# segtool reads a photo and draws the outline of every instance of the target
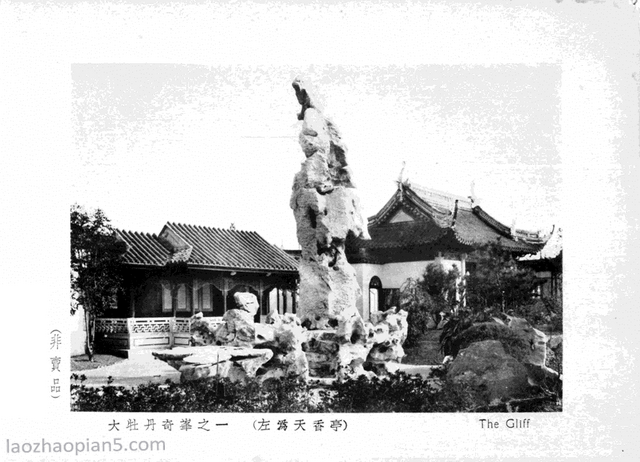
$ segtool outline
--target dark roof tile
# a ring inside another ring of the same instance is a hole
[[[269,271],[283,271],[290,272],[297,271],[297,262],[284,251],[270,244],[256,232],[242,231],[181,224],[177,223],[167,223],[164,229],[176,234],[190,246],[190,250],[178,249],[173,253],[162,245],[156,235],[130,232],[118,230],[119,235],[127,244],[129,249],[125,255],[125,262],[133,265],[163,266],[168,261],[184,260],[190,265],[238,270]]]
[[[499,222],[466,198],[409,184],[403,183],[393,196],[378,213],[369,219],[369,231],[372,241],[358,240],[357,246],[364,249],[403,248],[430,243],[445,237],[451,229],[458,242],[471,247],[477,247],[498,241],[502,247],[513,252],[528,253],[535,253],[543,247],[546,241],[535,233],[530,233],[520,230],[515,230],[515,238],[510,228]],[[407,209],[416,219],[412,222],[389,223],[389,219],[400,209]]]
[[[357,239],[358,247],[368,249],[397,248],[405,248],[413,246],[426,244],[434,242],[444,236],[447,232],[447,228],[442,228],[433,223],[422,221],[417,221],[413,222],[389,223],[380,226],[368,228],[372,240]]]
[[[153,234],[134,232],[122,230],[115,230],[118,235],[127,245],[127,251],[124,256],[124,262],[128,264],[155,266],[164,266],[171,256],[171,254],[158,240],[157,236]]]

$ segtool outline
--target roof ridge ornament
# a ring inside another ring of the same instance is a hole
[[[514,217],[512,220],[510,228],[510,232],[511,236],[516,242],[519,240],[519,235],[518,237],[517,232],[516,225],[517,217]]]
[[[404,159],[402,162],[402,166],[397,179],[396,181],[397,185],[397,189],[399,192],[400,199],[404,198],[403,197],[405,185],[407,187],[411,186],[410,185],[408,179],[405,180],[404,175],[405,177],[406,162]]]
[[[405,170],[406,166],[406,162],[404,159],[402,162],[402,167],[399,173],[398,179],[397,182],[399,187],[401,187],[404,179]]]
[[[471,205],[472,208],[480,205],[481,199],[482,198],[478,197],[475,191],[475,179],[471,181],[470,188],[470,194],[471,195],[467,196],[470,201]]]

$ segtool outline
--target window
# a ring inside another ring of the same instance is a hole
[[[167,282],[162,282],[162,312],[172,312],[172,297],[171,293],[170,286]]]
[[[178,284],[175,302],[177,311],[190,311],[190,304],[187,295],[188,293],[186,284]],[[170,283],[166,281],[162,283],[162,309],[163,313],[171,313],[173,310],[173,305],[174,301],[172,295],[172,287]]]
[[[211,295],[212,285],[206,282],[196,280],[194,283],[194,307],[196,312],[201,311],[206,311],[208,312],[213,310],[212,303],[212,299]]]
[[[185,284],[181,284],[178,286],[177,297],[177,311],[188,311],[187,292]]]

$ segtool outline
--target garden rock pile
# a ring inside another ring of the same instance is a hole
[[[153,356],[166,362],[181,372],[181,381],[187,381],[213,377],[226,377],[234,381],[243,381],[249,377],[255,377],[257,370],[273,357],[273,352],[267,349],[257,349],[246,347],[208,345],[199,347],[180,347],[169,350],[153,352]]]
[[[485,403],[489,403],[506,398],[525,396],[529,388],[527,369],[522,363],[506,353],[500,341],[496,340],[486,340],[474,343],[460,352],[450,366],[446,376],[454,383],[467,386],[478,392],[476,398]]]
[[[257,306],[255,295],[248,293],[237,293],[235,297],[238,308],[229,310],[223,318],[223,323],[217,326],[209,324],[206,319],[196,316],[192,320],[193,346],[153,352],[155,357],[164,361],[181,372],[181,380],[186,381],[214,377],[227,377],[234,381],[255,377],[263,381],[270,378],[297,377],[307,381],[310,375],[316,377],[354,377],[360,375],[371,377],[377,374],[388,374],[388,362],[399,363],[404,355],[402,344],[406,338],[408,329],[407,312],[393,308],[377,316],[376,324],[365,322],[359,317],[334,317],[337,329],[309,330],[303,328],[299,318],[292,314],[279,315],[272,312],[267,319],[270,324],[253,323],[253,313],[244,308]]]
[[[507,316],[507,321],[506,325],[511,329],[519,333],[527,342],[530,346],[531,350],[527,358],[527,363],[542,367],[546,367],[547,345],[549,338],[546,334],[539,330],[534,328],[526,319],[511,316]]]
[[[543,332],[533,327],[526,319],[517,317],[507,316],[507,326],[511,329],[520,334],[530,346],[530,352],[524,363],[528,372],[529,382],[533,385],[543,385],[550,381],[556,380],[559,376],[558,372],[548,367],[548,354],[551,338]]]
[[[252,346],[255,340],[255,336],[254,317],[259,309],[259,304],[255,295],[248,293],[235,293],[234,297],[237,308],[228,310],[223,317],[223,323],[215,330],[214,335],[216,343],[234,346]]]
[[[531,326],[526,319],[507,316],[507,322],[483,323],[475,325],[460,334],[472,338],[482,332],[493,338],[479,339],[465,346],[448,366],[447,377],[452,383],[466,385],[476,392],[476,397],[479,402],[486,404],[526,396],[531,390],[531,386],[546,386],[559,378],[558,372],[547,367],[547,354],[549,339],[547,335]],[[506,328],[518,334],[516,338],[513,334],[495,335]],[[513,344],[515,338],[518,344]],[[504,349],[508,344],[509,350]]]
[[[274,314],[270,316],[271,324],[254,324],[254,317],[259,307],[257,299],[252,293],[235,293],[234,297],[236,308],[226,311],[221,324],[217,326],[209,324],[205,318],[193,317],[191,329],[194,333],[192,340],[193,347],[176,348],[152,353],[156,358],[166,361],[181,372],[181,379],[185,381],[211,377],[227,377],[234,381],[242,381],[248,378],[258,377],[262,379],[292,376],[307,380],[309,368],[307,359],[302,349],[303,329],[298,318],[289,314],[281,317]]]
[[[222,324],[214,328],[203,319],[195,320],[192,326],[193,343],[212,351],[170,360],[182,373],[182,378],[188,380],[215,375],[236,378],[250,377],[271,378],[291,376],[307,379],[309,375],[340,378],[387,373],[387,362],[400,362],[405,353],[401,345],[407,337],[407,312],[394,309],[380,314],[374,323],[364,322],[356,306],[360,291],[355,271],[344,254],[347,237],[369,238],[358,195],[347,160],[347,149],[336,126],[319,111],[303,83],[297,79],[292,83],[301,109],[298,118],[302,123],[299,140],[305,159],[294,179],[290,204],[296,221],[298,242],[301,248],[301,259],[299,264],[300,288],[299,316],[270,314],[267,324],[254,324],[253,320],[259,306],[254,295],[247,293],[235,293],[236,308],[225,313]],[[156,353],[156,357],[168,360],[166,353]],[[223,364],[218,357],[225,357]]]
[[[337,329],[313,330],[308,330],[304,333],[306,339],[302,346],[309,361],[311,375],[315,377],[333,377],[344,378],[364,375],[370,378],[376,375],[385,375],[390,372],[387,366],[390,362],[399,363],[405,355],[402,345],[406,338],[408,329],[407,312],[393,308],[380,315],[376,323],[364,322],[361,317],[342,318],[336,317],[338,324]]]

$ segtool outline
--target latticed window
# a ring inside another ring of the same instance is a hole
[[[172,296],[170,286],[168,282],[162,282],[162,312],[172,312]]]
[[[189,304],[190,292],[186,284],[182,283],[177,286],[175,301],[176,311],[190,311],[190,302]],[[164,281],[166,282],[162,282],[162,309],[163,313],[171,313],[173,310],[173,306],[174,302],[173,297],[171,283]]]
[[[185,284],[180,284],[178,287],[176,300],[177,304],[177,311],[187,311],[189,310],[187,298],[187,289]]]
[[[212,288],[212,284],[197,280],[194,283],[194,305],[195,311],[213,311],[211,294]]]

